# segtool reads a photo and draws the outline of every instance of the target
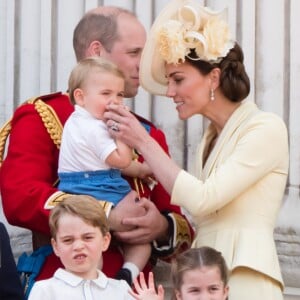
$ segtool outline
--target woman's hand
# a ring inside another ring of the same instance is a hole
[[[157,293],[156,291],[154,281],[154,277],[152,272],[149,273],[148,282],[148,287],[146,282],[144,276],[144,275],[141,271],[139,278],[140,278],[140,283],[139,283],[137,278],[133,281],[136,292],[132,291],[132,290],[128,292],[137,300],[164,300],[164,290],[161,284],[158,286]]]
[[[137,150],[142,155],[152,171],[157,181],[160,182],[167,192],[171,195],[175,181],[181,169],[175,162],[171,160],[158,143],[150,136],[146,130],[132,113],[131,114],[125,106],[111,104],[107,106],[108,111],[104,112],[104,119],[108,127],[109,132],[113,138],[119,139],[126,144]]]
[[[146,140],[150,138],[147,132],[134,115],[130,112],[126,106],[111,104],[107,106],[107,110],[104,114],[103,118],[107,125],[109,132],[111,136],[120,140],[124,143],[135,149],[139,150],[139,146]]]

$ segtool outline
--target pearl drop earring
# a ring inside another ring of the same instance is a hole
[[[214,91],[212,88],[210,91],[210,100],[213,101],[215,100],[215,96]]]

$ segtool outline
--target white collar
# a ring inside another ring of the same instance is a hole
[[[85,279],[67,271],[64,269],[60,268],[55,272],[54,277],[56,278],[63,281],[68,284],[74,287],[78,286],[84,282],[89,281],[94,283],[101,288],[105,289],[108,283],[108,278],[104,273],[99,270],[97,270],[98,276],[96,279],[88,280]]]

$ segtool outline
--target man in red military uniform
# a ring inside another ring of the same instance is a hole
[[[67,94],[55,93],[34,99],[20,106],[16,111],[12,119],[9,145],[6,157],[0,169],[0,185],[4,211],[9,223],[33,230],[33,245],[34,249],[49,243],[50,235],[48,224],[49,208],[67,196],[66,194],[57,190],[56,185],[60,139],[63,125],[74,109],[70,102]],[[151,201],[142,200],[138,202],[126,203],[122,201],[112,209],[112,203],[102,202],[113,230],[115,224],[128,223],[135,225],[136,229],[115,234],[119,239],[131,243],[140,243],[153,242],[153,257],[166,258],[180,250],[190,247],[193,233],[188,221],[181,215],[179,207],[171,205],[169,196],[159,183],[152,190],[144,183],[138,179],[128,179],[133,188],[137,188],[142,195],[146,197],[150,196]],[[146,38],[145,30],[135,16],[128,11],[114,7],[99,7],[87,13],[80,21],[75,29],[73,41],[77,60],[90,56],[96,55],[105,57],[113,61],[124,73],[126,78],[125,97],[135,97],[139,84],[139,65],[140,57]],[[103,270],[107,275],[113,277],[122,265],[122,257],[117,247],[113,244],[108,251],[104,253]],[[49,278],[61,264],[58,258],[53,253],[47,257],[38,279]],[[164,150],[169,153],[164,134],[147,120],[140,118],[150,135],[155,138]],[[137,219],[127,218],[129,210],[142,208],[146,210],[146,215]],[[140,155],[137,160],[144,161]]]

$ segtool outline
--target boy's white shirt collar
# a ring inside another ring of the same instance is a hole
[[[99,270],[97,270],[98,276],[96,279],[88,280],[87,280],[72,273],[65,270],[65,269],[60,268],[55,272],[54,277],[56,278],[63,281],[72,286],[75,287],[79,285],[83,282],[85,281],[89,281],[93,282],[101,288],[105,289],[108,284],[108,278],[104,273]]]

